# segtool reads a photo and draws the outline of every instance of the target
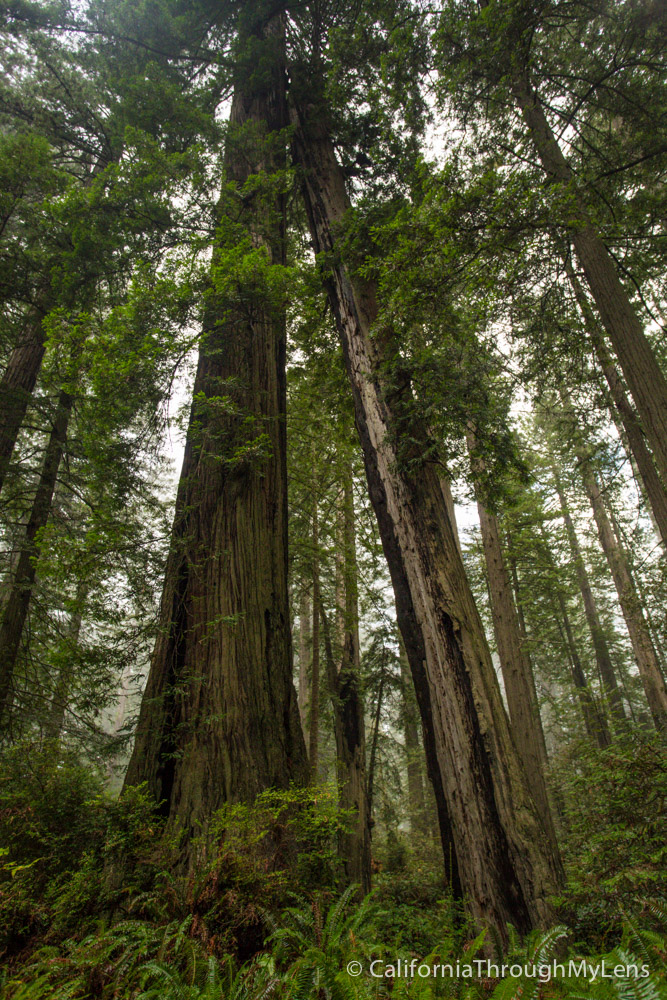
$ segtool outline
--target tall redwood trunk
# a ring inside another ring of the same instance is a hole
[[[205,312],[203,335],[162,599],[161,624],[139,717],[135,745],[124,783],[131,785],[146,781],[174,829],[205,833],[212,813],[226,802],[250,801],[263,789],[307,780],[307,763],[293,680],[287,581],[287,535],[285,405],[285,312],[271,281],[253,278],[254,267],[218,285],[218,268],[234,266],[227,246],[221,253],[214,249],[211,289]],[[281,62],[283,27],[279,14],[252,27],[254,65],[242,65],[234,95],[225,157],[226,181],[236,183],[239,196],[225,224],[239,226],[268,265],[285,265],[284,198],[271,184],[243,192],[243,185],[258,174],[266,178],[286,165],[277,132],[285,126],[284,75]],[[185,861],[192,859],[189,836],[185,838]]]
[[[620,691],[605,634],[600,621],[594,596],[574,525],[560,480],[555,470],[552,469],[573,560],[582,597],[587,622],[594,648],[598,670],[613,719],[618,723],[625,723],[626,716]]]
[[[610,745],[611,740],[605,716],[596,702],[585,674],[574,637],[564,595],[561,589],[557,586],[555,602],[552,596],[550,598],[554,611],[554,617],[570,662],[571,677],[579,702],[586,731],[589,738],[601,748],[605,748]],[[540,531],[543,540],[545,557],[555,576],[557,569],[543,526]]]
[[[359,882],[364,893],[370,891],[371,875],[371,818],[367,784],[365,716],[361,674],[356,539],[352,471],[348,466],[343,473],[343,554],[344,634],[341,664],[338,676],[336,711],[338,778],[342,806],[352,812],[351,830],[345,839],[345,855],[350,859],[348,873],[350,880]]]
[[[72,680],[74,676],[73,667],[73,660],[77,647],[83,618],[84,606],[89,590],[89,584],[85,581],[80,581],[77,588],[74,606],[65,635],[65,654],[67,658],[62,664],[58,673],[54,687],[49,713],[45,727],[47,734],[54,739],[59,739],[64,728],[67,709],[70,701]]]
[[[52,428],[44,455],[40,477],[21,545],[21,549],[10,591],[3,609],[0,625],[0,728],[4,729],[7,725],[14,673],[29,610],[37,571],[37,561],[40,551],[39,533],[46,527],[50,514],[74,398],[66,390],[61,390]]]
[[[397,356],[390,331],[370,332],[378,313],[373,287],[350,278],[338,255],[337,234],[350,205],[321,107],[309,116],[302,107],[295,112],[295,155],[304,175],[304,195],[315,252],[328,254],[328,289],[341,340],[355,405],[355,419],[363,451],[369,489],[395,591],[399,624],[412,670],[422,718],[426,747],[441,819],[451,830],[461,882],[476,920],[503,928],[509,921],[522,930],[553,921],[548,899],[560,882],[560,866],[548,842],[528,790],[512,739],[484,634],[453,535],[435,464],[420,460],[431,453],[425,429],[413,409],[409,384],[390,387],[382,384],[382,363]]]
[[[320,608],[319,541],[318,506],[316,493],[313,500],[312,541],[312,627],[311,631],[312,643],[309,730],[309,754],[310,780],[314,784],[318,782],[319,753],[320,680]]]
[[[627,557],[615,535],[607,513],[601,489],[586,457],[580,451],[579,456],[582,478],[597,526],[598,536],[612,575],[622,613],[627,627],[635,657],[653,721],[658,732],[667,735],[667,690],[659,662],[637,593]]]
[[[647,446],[642,428],[636,412],[626,394],[621,377],[614,364],[582,288],[569,261],[566,267],[579,307],[586,324],[586,328],[608,387],[612,405],[624,436],[624,445],[635,465],[639,476],[639,484],[643,489],[654,524],[663,544],[667,546],[667,488],[660,478],[652,456]]]
[[[538,95],[531,85],[527,68],[514,74],[513,92],[546,175],[552,181],[568,187],[573,198],[569,221],[571,238],[602,322],[619,362],[653,453],[663,483],[667,485],[667,382],[643,329],[642,324],[625,288],[619,278],[616,267],[605,244],[595,229],[574,174],[561,149],[548,122]]]
[[[304,585],[300,599],[299,622],[299,662],[298,685],[298,705],[300,718],[304,736],[307,730],[308,686],[308,674],[309,654],[311,642],[311,616],[309,592]]]
[[[497,518],[478,501],[478,509],[488,580],[494,631],[503,677],[513,734],[532,794],[538,807],[545,830],[553,841],[554,851],[558,851],[545,778],[547,763],[546,747],[532,677],[532,667],[524,650],[509,576],[503,555]]]

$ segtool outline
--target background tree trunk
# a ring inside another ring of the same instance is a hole
[[[342,544],[342,557],[339,574],[344,608],[336,608],[336,623],[340,619],[343,629],[340,667],[337,667],[330,626],[320,597],[319,609],[322,621],[328,684],[332,704],[336,747],[337,775],[340,808],[349,813],[348,820],[349,829],[339,837],[339,852],[343,860],[347,881],[360,884],[362,896],[371,890],[371,820],[367,786],[365,722],[362,692],[359,640],[356,548],[351,471],[347,467],[343,472],[343,494],[339,512],[342,522],[339,537]]]
[[[572,170],[561,150],[546,117],[538,95],[531,86],[527,70],[514,76],[513,91],[546,175],[553,181],[571,187],[575,207],[570,223],[571,238],[602,322],[618,359],[655,458],[663,483],[667,483],[667,381],[659,365],[628,294],[618,276],[617,270],[604,243],[593,227]]]
[[[40,551],[39,533],[46,527],[51,513],[55,488],[66,439],[68,426],[73,404],[73,397],[63,389],[60,394],[52,428],[45,452],[40,476],[29,518],[24,535],[12,585],[2,612],[0,628],[0,731],[7,727],[12,683],[26,621],[28,616],[37,570],[37,561]]]
[[[73,676],[73,665],[72,661],[77,649],[83,618],[84,607],[89,590],[89,584],[83,580],[78,583],[73,609],[65,637],[66,645],[65,652],[66,660],[59,670],[54,688],[49,714],[45,728],[48,736],[53,739],[59,739],[63,731]]]
[[[311,676],[309,726],[309,752],[310,778],[312,784],[316,784],[318,780],[319,754],[320,679],[320,618],[321,614],[320,605],[321,601],[320,590],[319,563],[319,530],[317,497],[315,493],[313,503],[312,532],[312,627],[311,631],[312,639]]]
[[[556,472],[552,469],[572,556],[574,562],[588,626],[595,651],[597,666],[612,716],[617,723],[623,723],[627,720],[614,668],[605,635],[598,616],[597,607],[575,529],[560,480]]]
[[[298,685],[298,704],[301,723],[305,736],[307,729],[308,690],[308,673],[309,655],[311,643],[311,618],[310,595],[304,585],[301,593],[300,602],[299,627],[299,662]]]
[[[403,727],[406,762],[408,794],[408,805],[411,833],[425,835],[425,801],[421,762],[422,750],[419,741],[418,725],[413,688],[409,665],[403,642],[399,642],[399,654],[401,682]]]
[[[566,269],[600,366],[608,386],[612,404],[625,436],[624,444],[635,464],[648,507],[663,545],[667,545],[667,493],[665,484],[661,481],[652,456],[646,444],[643,431],[636,413],[625,392],[621,378],[611,358],[587,299],[571,264],[567,260]]]
[[[554,617],[568,655],[572,681],[579,700],[586,732],[590,739],[602,749],[610,745],[611,740],[606,719],[595,700],[584,672],[572,629],[565,599],[561,587],[556,587],[556,605],[554,609]],[[557,570],[551,554],[548,541],[541,526],[541,531],[545,556],[555,575]]]
[[[653,721],[659,733],[667,734],[667,691],[661,669],[635,587],[627,558],[613,531],[598,482],[585,456],[580,451],[579,456],[582,479],[594,516],[601,545],[609,565],[641,678]]]
[[[552,841],[555,854],[558,849],[545,778],[547,763],[546,747],[532,677],[532,667],[524,651],[508,572],[504,561],[497,518],[478,501],[478,510],[489,585],[494,632],[502,671],[513,734],[532,794],[538,807],[545,830]]]

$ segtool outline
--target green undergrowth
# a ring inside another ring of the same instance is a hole
[[[264,794],[252,807],[238,806],[220,811],[206,840],[194,852],[207,860],[181,871],[179,837],[170,835],[144,789],[133,789],[119,800],[106,796],[102,776],[60,746],[22,746],[3,756],[0,766],[0,947],[2,997],[8,1000],[154,998],[256,1000],[271,996],[293,1000],[369,1000],[376,997],[435,1000],[441,997],[548,998],[582,997],[651,1000],[666,996],[665,879],[660,871],[661,845],[655,818],[664,807],[659,747],[649,742],[582,757],[564,793],[563,840],[568,877],[565,892],[557,904],[564,924],[520,940],[510,927],[504,936],[476,935],[461,904],[449,896],[434,842],[376,830],[375,889],[361,901],[355,887],[345,887],[335,847],[349,819],[338,814],[333,787]],[[418,966],[443,966],[444,973],[424,976]],[[583,787],[588,789],[589,821],[581,800]],[[540,975],[523,967],[545,967]],[[356,961],[360,974],[347,971]]]

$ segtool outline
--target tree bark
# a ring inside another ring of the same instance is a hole
[[[460,556],[462,553],[460,539],[456,517],[454,500],[452,495],[450,482],[447,477],[440,477],[440,484],[447,512],[452,529],[456,546]]]
[[[398,359],[390,330],[370,331],[378,315],[374,287],[352,279],[339,259],[337,236],[350,205],[321,107],[308,114],[303,107],[295,109],[295,157],[303,171],[304,195],[315,252],[328,254],[328,293],[337,324],[354,399],[356,425],[363,451],[368,484],[396,596],[398,619],[413,675],[420,708],[430,774],[438,802],[446,866],[455,856],[473,917],[503,930],[509,921],[522,930],[552,923],[548,899],[561,881],[559,863],[547,842],[512,742],[483,630],[456,546],[435,465],[418,459],[430,451],[425,430],[415,413],[408,381],[389,387],[382,384],[383,364]],[[456,852],[447,851],[450,828]]]
[[[379,731],[386,679],[386,673],[384,659],[382,660],[381,673],[373,721],[370,756],[368,770],[367,793],[369,812],[372,816],[373,806],[374,790],[377,759],[377,752],[379,740]]]
[[[42,325],[45,313],[33,306],[28,316],[21,340],[11,353],[7,367],[0,381],[0,491],[2,490],[19,432],[24,420],[28,405],[36,384],[45,351],[45,337]]]
[[[403,727],[406,762],[408,794],[408,807],[411,834],[425,834],[425,799],[421,763],[422,751],[420,746],[415,702],[409,665],[404,646],[401,640],[399,651],[401,682]]]
[[[660,666],[636,590],[626,555],[616,537],[609,519],[600,487],[586,456],[579,452],[580,466],[584,487],[592,509],[597,528],[598,536],[612,575],[621,609],[626,625],[654,724],[659,733],[667,736],[667,690]]]
[[[66,633],[64,654],[66,658],[59,670],[53,692],[50,709],[45,728],[49,738],[56,740],[60,739],[64,727],[73,676],[73,662],[78,645],[83,616],[84,606],[89,590],[89,584],[84,580],[78,583],[74,606]]]
[[[319,565],[319,531],[317,498],[315,493],[313,501],[312,538],[312,593],[313,597],[312,612],[312,649],[309,727],[309,753],[310,779],[312,784],[316,784],[318,780],[319,754],[320,679],[320,588]]]
[[[307,731],[308,685],[308,673],[309,653],[311,641],[311,617],[310,600],[308,590],[304,587],[301,594],[300,603],[299,628],[299,663],[298,686],[298,704],[301,723],[304,735]]]
[[[565,599],[561,589],[557,588],[556,593],[557,609],[555,609],[555,619],[568,653],[572,681],[578,697],[585,727],[588,737],[602,749],[610,746],[611,740],[606,720],[593,696],[580,659],[572,629]],[[540,528],[546,557],[551,568],[556,572],[556,568],[543,527]]]
[[[579,543],[562,485],[555,469],[552,468],[571,553],[574,563],[585,612],[587,622],[594,648],[598,670],[613,719],[618,724],[625,724],[626,718],[622,698],[605,635],[599,617],[596,603]]]
[[[47,525],[51,511],[58,473],[66,441],[68,426],[74,399],[66,390],[61,390],[53,424],[45,452],[39,480],[25,532],[12,585],[3,611],[0,626],[0,730],[7,728],[12,685],[17,660],[29,611],[37,570],[37,561],[41,548],[39,534]]]
[[[497,517],[477,501],[487,573],[494,630],[504,683],[513,734],[531,792],[538,808],[547,835],[552,839],[554,854],[558,851],[556,835],[551,812],[545,777],[547,765],[546,747],[532,677],[532,668],[524,649],[519,629],[519,622],[512,593],[511,582],[503,556]],[[469,445],[472,457],[475,449]]]
[[[663,545],[667,546],[667,491],[659,475],[652,456],[645,442],[644,433],[636,413],[625,392],[622,380],[612,360],[580,283],[575,274],[571,264],[568,260],[565,267],[586,326],[587,332],[595,351],[597,359],[609,389],[609,394],[625,437],[624,444],[635,464],[639,475],[639,483],[643,490],[655,527]]]
[[[126,786],[146,782],[168,819],[168,829],[184,831],[183,863],[193,862],[192,837],[196,830],[205,834],[211,815],[226,802],[252,801],[261,790],[307,781],[307,762],[293,680],[287,577],[285,310],[264,278],[217,282],[220,256],[214,249],[211,292],[205,312],[197,374],[162,599],[161,626],[140,711],[135,744],[125,780]],[[282,18],[277,15],[247,31],[254,35],[253,58],[263,57],[261,74],[254,65],[242,67],[234,94],[225,159],[227,181],[235,182],[239,196],[234,220],[270,265],[285,265],[285,198],[270,185],[243,192],[243,185],[255,175],[268,176],[285,168],[284,154],[277,134],[285,125]]]
[[[572,170],[560,148],[547,119],[537,93],[531,86],[527,69],[521,74],[514,74],[513,92],[547,177],[553,182],[569,187],[575,204],[569,223],[571,238],[602,322],[618,359],[655,459],[663,483],[667,483],[667,380],[659,365],[628,294],[620,280],[614,263],[605,244],[595,230]]]
[[[336,666],[329,623],[320,597],[320,604],[329,689],[333,711],[337,766],[337,780],[339,791],[339,807],[348,813],[349,829],[339,837],[339,849],[348,882],[360,884],[362,896],[369,892],[371,887],[371,816],[367,788],[364,711],[358,663],[355,659],[354,634],[346,630],[340,668]]]
[[[344,554],[343,569],[344,591],[344,639],[337,695],[340,734],[337,739],[339,770],[338,781],[344,808],[352,810],[354,821],[353,829],[348,836],[345,854],[351,859],[348,876],[351,881],[359,882],[363,893],[370,891],[371,877],[371,814],[367,791],[365,716],[361,674],[356,538],[352,472],[348,464],[343,473],[343,532]]]

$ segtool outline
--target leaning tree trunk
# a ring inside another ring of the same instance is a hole
[[[237,186],[224,231],[231,229],[235,247],[215,248],[192,408],[162,598],[160,633],[155,646],[125,785],[146,783],[174,829],[185,831],[184,863],[192,860],[191,833],[205,831],[212,814],[226,802],[251,801],[261,790],[307,781],[307,761],[293,682],[287,575],[285,305],[274,284],[285,262],[285,206],[281,186],[260,181],[286,165],[278,132],[285,127],[284,75],[280,55],[283,33],[281,18],[277,15],[254,29],[253,57],[261,57],[262,73],[247,65],[241,69],[234,95],[225,157],[226,179]],[[254,266],[227,275],[245,246]]]
[[[566,260],[566,269],[599,364],[608,386],[612,406],[625,438],[624,444],[639,473],[639,484],[643,489],[649,510],[662,543],[667,546],[667,490],[659,475],[652,456],[646,444],[643,431],[636,413],[625,392],[622,380],[614,364],[587,299],[570,262]]]
[[[0,381],[0,492],[3,487],[17,440],[39,375],[46,348],[46,338],[44,320],[55,305],[64,305],[65,309],[71,309],[80,297],[95,288],[95,273],[88,273],[64,295],[62,301],[58,301],[48,280],[36,291],[34,304],[28,310],[25,326],[19,341],[10,354],[7,367]],[[111,163],[111,154],[106,152],[100,156],[92,170],[82,182],[85,188]]]
[[[26,412],[31,397],[36,384],[45,351],[45,334],[43,328],[44,312],[33,306],[28,316],[24,330],[20,341],[10,354],[7,367],[0,381],[0,490],[2,490],[13,452]]]
[[[653,721],[659,733],[667,736],[667,688],[637,593],[627,557],[615,535],[606,510],[602,492],[586,456],[580,452],[579,457],[582,479],[593,513],[601,546],[605,554],[614,582],[620,606],[626,625]]]
[[[56,483],[67,435],[67,430],[74,399],[66,390],[61,390],[51,431],[45,452],[39,480],[23,539],[14,577],[2,614],[0,625],[0,732],[7,727],[13,679],[17,660],[29,611],[37,570],[37,562],[40,552],[40,533],[47,525],[51,511]]]
[[[599,674],[614,722],[622,725],[627,720],[620,691],[606,638],[599,617],[596,603],[579,543],[562,485],[555,469],[551,467],[560,503],[571,553],[574,563],[585,612],[587,623],[593,644]]]
[[[494,632],[504,683],[513,734],[531,792],[538,808],[545,830],[552,841],[555,854],[558,850],[545,777],[547,762],[546,747],[532,677],[532,667],[524,650],[509,576],[503,555],[497,518],[478,501],[478,509],[490,596]]]
[[[554,136],[537,93],[531,85],[526,69],[515,74],[512,84],[514,97],[523,117],[545,173],[551,181],[564,185],[572,192],[572,211],[568,212],[571,238],[604,327],[618,359],[658,467],[663,483],[667,483],[667,382],[644,331],[640,320],[625,288],[619,279],[616,267],[605,244],[596,231],[572,170]]]
[[[352,279],[340,260],[337,237],[350,205],[321,107],[309,116],[302,107],[295,111],[295,156],[303,172],[305,202],[315,251],[327,255],[329,297],[338,327],[354,399],[356,425],[362,447],[369,488],[396,596],[399,624],[413,674],[436,794],[444,793],[440,817],[450,823],[462,886],[474,918],[503,930],[509,921],[522,930],[551,923],[553,917],[548,899],[556,890],[561,878],[559,862],[547,841],[513,744],[484,633],[455,542],[435,464],[422,459],[432,453],[425,429],[416,415],[408,382],[391,387],[382,383],[383,363],[398,359],[390,330],[370,331],[378,315],[374,287]]]

